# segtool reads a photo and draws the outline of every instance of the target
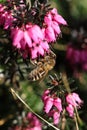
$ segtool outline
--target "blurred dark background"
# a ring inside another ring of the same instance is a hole
[[[72,78],[74,81],[74,89],[75,87],[77,88],[76,91],[80,96],[84,103],[80,112],[80,116],[83,122],[84,123],[80,124],[80,130],[87,130],[87,86],[87,73],[86,69],[85,72],[82,68],[78,69],[78,65],[74,70],[68,63],[66,59],[67,46],[71,43],[75,46],[77,42],[78,44],[79,42],[79,33],[83,36],[82,37],[83,40],[81,44],[83,44],[84,40],[84,36],[85,38],[86,43],[85,44],[85,48],[87,48],[87,24],[87,0],[52,0],[50,1],[52,6],[58,9],[59,14],[61,14],[67,22],[68,24],[68,26],[64,28],[62,27],[61,26],[62,32],[62,38],[58,39],[57,43],[54,46],[53,50],[56,54],[57,56],[56,65],[52,71],[52,72],[49,73],[55,73],[55,71],[58,75],[61,71],[65,70],[67,74],[67,77]],[[16,98],[14,98],[12,94],[9,91],[8,87],[3,84],[2,83],[3,75],[0,75],[0,130],[8,130],[9,127],[14,123],[13,120],[15,120],[15,123],[18,116],[18,113],[21,113],[24,109],[25,108],[21,102]],[[43,113],[41,113],[43,106],[41,99],[41,95],[46,88],[47,88],[46,84],[48,79],[46,81],[46,79],[40,83],[31,83],[26,79],[24,80],[20,79],[20,86],[19,93],[22,98],[30,105],[33,110],[41,114]],[[72,128],[68,128],[65,130],[69,130]],[[0,72],[2,69],[3,68],[0,68]],[[72,130],[74,130],[73,127]],[[82,33],[79,32],[81,32],[82,30]]]

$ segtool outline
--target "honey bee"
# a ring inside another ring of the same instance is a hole
[[[44,79],[44,78],[51,69],[53,69],[53,68],[55,65],[56,60],[54,59],[56,59],[56,55],[51,51],[49,53],[44,56],[44,57],[39,59],[39,61],[34,60],[30,61],[32,62],[32,64],[36,65],[36,68],[31,71],[28,76],[28,79],[31,81],[36,81]]]

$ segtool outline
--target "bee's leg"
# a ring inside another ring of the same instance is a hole
[[[50,49],[50,56],[54,57],[55,58],[56,58],[56,54],[52,51]]]
[[[39,67],[43,65],[43,63],[41,61],[37,63],[37,67],[38,65]]]
[[[38,64],[37,60],[35,58],[34,60],[30,59],[31,64],[35,66]]]

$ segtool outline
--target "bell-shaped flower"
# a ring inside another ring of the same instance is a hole
[[[45,90],[42,96],[43,103],[48,97],[50,92],[50,91],[51,90],[46,89],[48,90]]]
[[[30,36],[33,41],[33,42],[38,43],[40,42],[38,41],[44,40],[44,36],[41,29],[38,25],[30,25],[28,29],[29,36]]]
[[[12,26],[12,22],[15,20],[11,14],[11,13],[8,12],[5,17],[4,28],[5,29],[7,29]]]
[[[32,47],[32,42],[27,30],[25,30],[24,33],[24,38],[26,42],[29,47]]]
[[[32,42],[27,30],[23,30],[20,28],[14,28],[16,29],[12,29],[11,32],[11,36],[13,40],[13,44],[12,42],[13,46],[14,46],[19,49],[20,49],[24,50],[27,44],[28,47],[32,47]]]
[[[52,22],[52,16],[49,12],[44,18],[44,23],[49,26],[51,26]]]
[[[58,125],[58,124],[60,120],[60,112],[56,110],[51,110],[48,114],[49,117],[53,117],[53,124]]]
[[[50,113],[49,112],[51,109],[53,105],[53,98],[49,97],[45,100],[44,105],[44,109],[46,113]]]
[[[42,98],[42,99],[44,103],[44,108],[46,113],[48,113],[53,110],[50,110],[55,108],[54,107],[59,111],[57,112],[61,112],[62,110],[62,106],[61,99],[59,97],[55,97],[52,95],[50,95],[50,91],[48,90],[46,90],[43,95]],[[52,107],[53,107],[54,108],[52,108]]]
[[[53,29],[51,26],[46,27],[43,31],[44,31],[45,40],[47,40],[47,42],[52,42],[56,41],[56,37]]]
[[[55,125],[59,125],[58,124],[60,120],[60,112],[56,111],[54,111],[53,116],[53,122]]]
[[[80,98],[78,94],[76,93],[72,93],[72,95],[74,99],[77,104],[78,107],[80,107],[80,106],[83,102]]]
[[[74,108],[70,103],[66,108],[67,112],[68,112],[70,117],[73,117],[74,115]]]
[[[79,106],[83,103],[78,94],[74,93],[70,94],[69,93],[66,97],[66,100],[68,104],[70,104],[75,107],[81,107]]]
[[[43,41],[41,41],[40,44],[45,51],[48,51],[49,50],[49,46],[47,41],[45,40]]]
[[[56,8],[52,9],[50,12],[52,15],[52,19],[58,23],[58,24],[67,25],[67,23],[61,15],[59,15]]]
[[[54,105],[58,110],[60,113],[62,110],[62,106],[61,99],[59,98],[55,98],[53,103]]]
[[[32,45],[31,52],[31,57],[32,59],[36,58],[40,55],[44,56],[42,55],[44,55],[44,50],[40,44],[33,43]]]
[[[61,32],[60,25],[67,25],[66,21],[65,21],[61,15],[59,15],[56,8],[53,9],[48,12],[47,13],[44,18],[44,21],[42,30],[44,33],[44,37],[46,41],[47,39],[47,42],[55,42],[57,38],[60,34]]]
[[[21,41],[23,38],[24,34],[22,30],[17,28],[12,30],[12,36],[11,34],[13,41],[12,45],[13,43],[13,47],[14,46],[19,49],[23,46],[21,46]]]
[[[51,25],[54,30],[56,36],[60,34],[61,32],[60,28],[57,22],[53,21]]]

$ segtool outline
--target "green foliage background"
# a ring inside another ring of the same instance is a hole
[[[51,1],[52,7],[56,7],[58,10],[58,11],[66,20],[70,29],[76,28],[82,26],[87,29],[87,0],[53,0],[55,1]],[[0,85],[0,129],[3,130],[8,130],[8,128],[10,125],[10,124],[15,117],[17,117],[16,112],[16,111],[20,110],[21,111],[25,108],[16,98],[15,101],[13,97],[6,86],[4,86]],[[41,100],[41,96],[43,92],[47,87],[46,83],[49,80],[47,76],[46,79],[43,81],[39,83],[38,82],[34,83],[30,83],[27,79],[23,80],[20,81],[21,87],[19,91],[20,96],[21,96],[23,100],[29,104],[29,105],[34,111],[39,113],[40,114],[44,114],[42,113],[43,105]],[[75,80],[75,84],[77,88],[78,86],[78,91],[77,91],[80,95],[80,96],[84,101],[84,106],[83,106],[81,111],[80,112],[80,116],[83,122],[84,123],[80,124],[80,130],[87,130],[87,91],[87,74],[86,72],[82,72],[82,80],[76,79]],[[56,66],[55,66],[53,71],[49,73],[52,73],[57,72],[58,75],[65,67],[65,60],[66,50],[63,49],[67,44],[70,38],[70,35],[63,34],[62,39],[58,40],[58,44],[54,45],[54,50],[57,56]],[[69,73],[69,75],[72,79],[74,78],[72,74],[73,73]],[[70,130],[72,128],[67,127],[66,130]],[[0,0],[0,3],[4,1],[5,0]],[[60,46],[60,47],[58,46],[59,44]]]

